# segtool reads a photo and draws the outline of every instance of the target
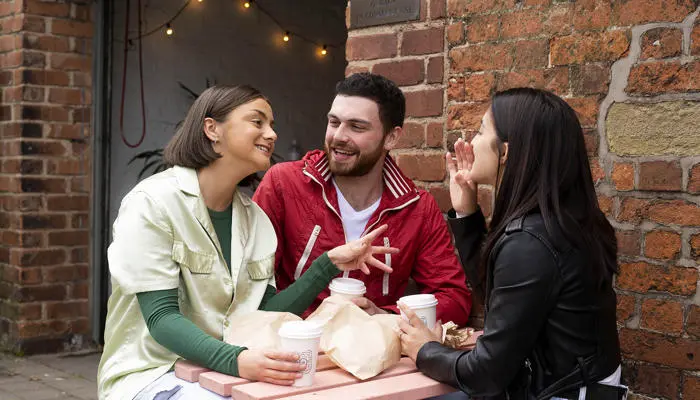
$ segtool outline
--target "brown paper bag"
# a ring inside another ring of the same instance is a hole
[[[253,349],[276,349],[280,348],[280,342],[278,331],[283,323],[289,321],[299,321],[301,318],[291,313],[283,312],[273,312],[257,310],[253,312],[242,316],[236,316],[234,321],[230,321],[229,326],[224,333],[224,338],[227,343],[239,346],[244,346]]]
[[[362,380],[373,377],[397,363],[401,356],[401,346],[399,338],[395,330],[400,316],[396,315],[379,315],[371,316],[354,304],[346,299],[336,296],[332,296],[325,299],[315,312],[305,320],[324,324],[320,347],[336,365]]]

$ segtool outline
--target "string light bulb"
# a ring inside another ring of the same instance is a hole
[[[325,56],[327,53],[327,46],[325,45],[322,46],[321,54]]]
[[[204,1],[202,0],[198,0],[199,3],[200,1],[200,3]]]
[[[251,1],[245,1],[244,6],[246,8],[250,8],[251,4]]]
[[[290,39],[290,34],[289,32],[285,32],[283,39],[283,41],[288,42]]]
[[[170,36],[173,35],[174,32],[169,22],[167,25],[166,23],[166,35]]]

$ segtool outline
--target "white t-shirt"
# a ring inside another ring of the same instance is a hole
[[[379,206],[381,197],[366,209],[359,211],[355,210],[344,197],[336,183],[333,179],[333,183],[336,190],[340,212],[347,241],[349,242],[360,238],[365,229],[370,218]]]

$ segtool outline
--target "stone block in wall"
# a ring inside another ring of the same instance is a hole
[[[628,78],[628,84],[624,91],[631,95],[635,95],[646,96],[667,93],[672,93],[695,92],[700,91],[700,79],[696,78],[700,75],[700,60],[684,63],[677,61],[662,61],[639,64],[633,67]]]
[[[648,104],[616,103],[610,107],[606,120],[606,133],[610,152],[618,155],[637,156],[666,155],[687,156],[700,154],[700,135],[697,130],[700,125],[700,102],[686,101],[671,101],[662,103]]]
[[[682,50],[682,33],[680,29],[662,28],[656,28],[647,31],[642,35],[641,52],[641,59],[654,58],[663,58],[679,56]]]

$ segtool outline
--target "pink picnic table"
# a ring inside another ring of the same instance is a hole
[[[183,360],[178,361],[175,366],[175,376],[188,382],[198,382],[200,386],[216,394],[222,399],[245,400],[269,400],[276,399],[295,400],[308,399],[331,400],[355,400],[359,399],[388,400],[416,400],[456,392],[455,388],[441,383],[430,378],[418,371],[413,361],[406,357],[402,358],[399,363],[370,379],[362,381],[336,366],[325,354],[320,354],[317,363],[317,371],[314,377],[314,385],[307,387],[298,387],[282,386],[261,382],[255,382],[215,372]]]

